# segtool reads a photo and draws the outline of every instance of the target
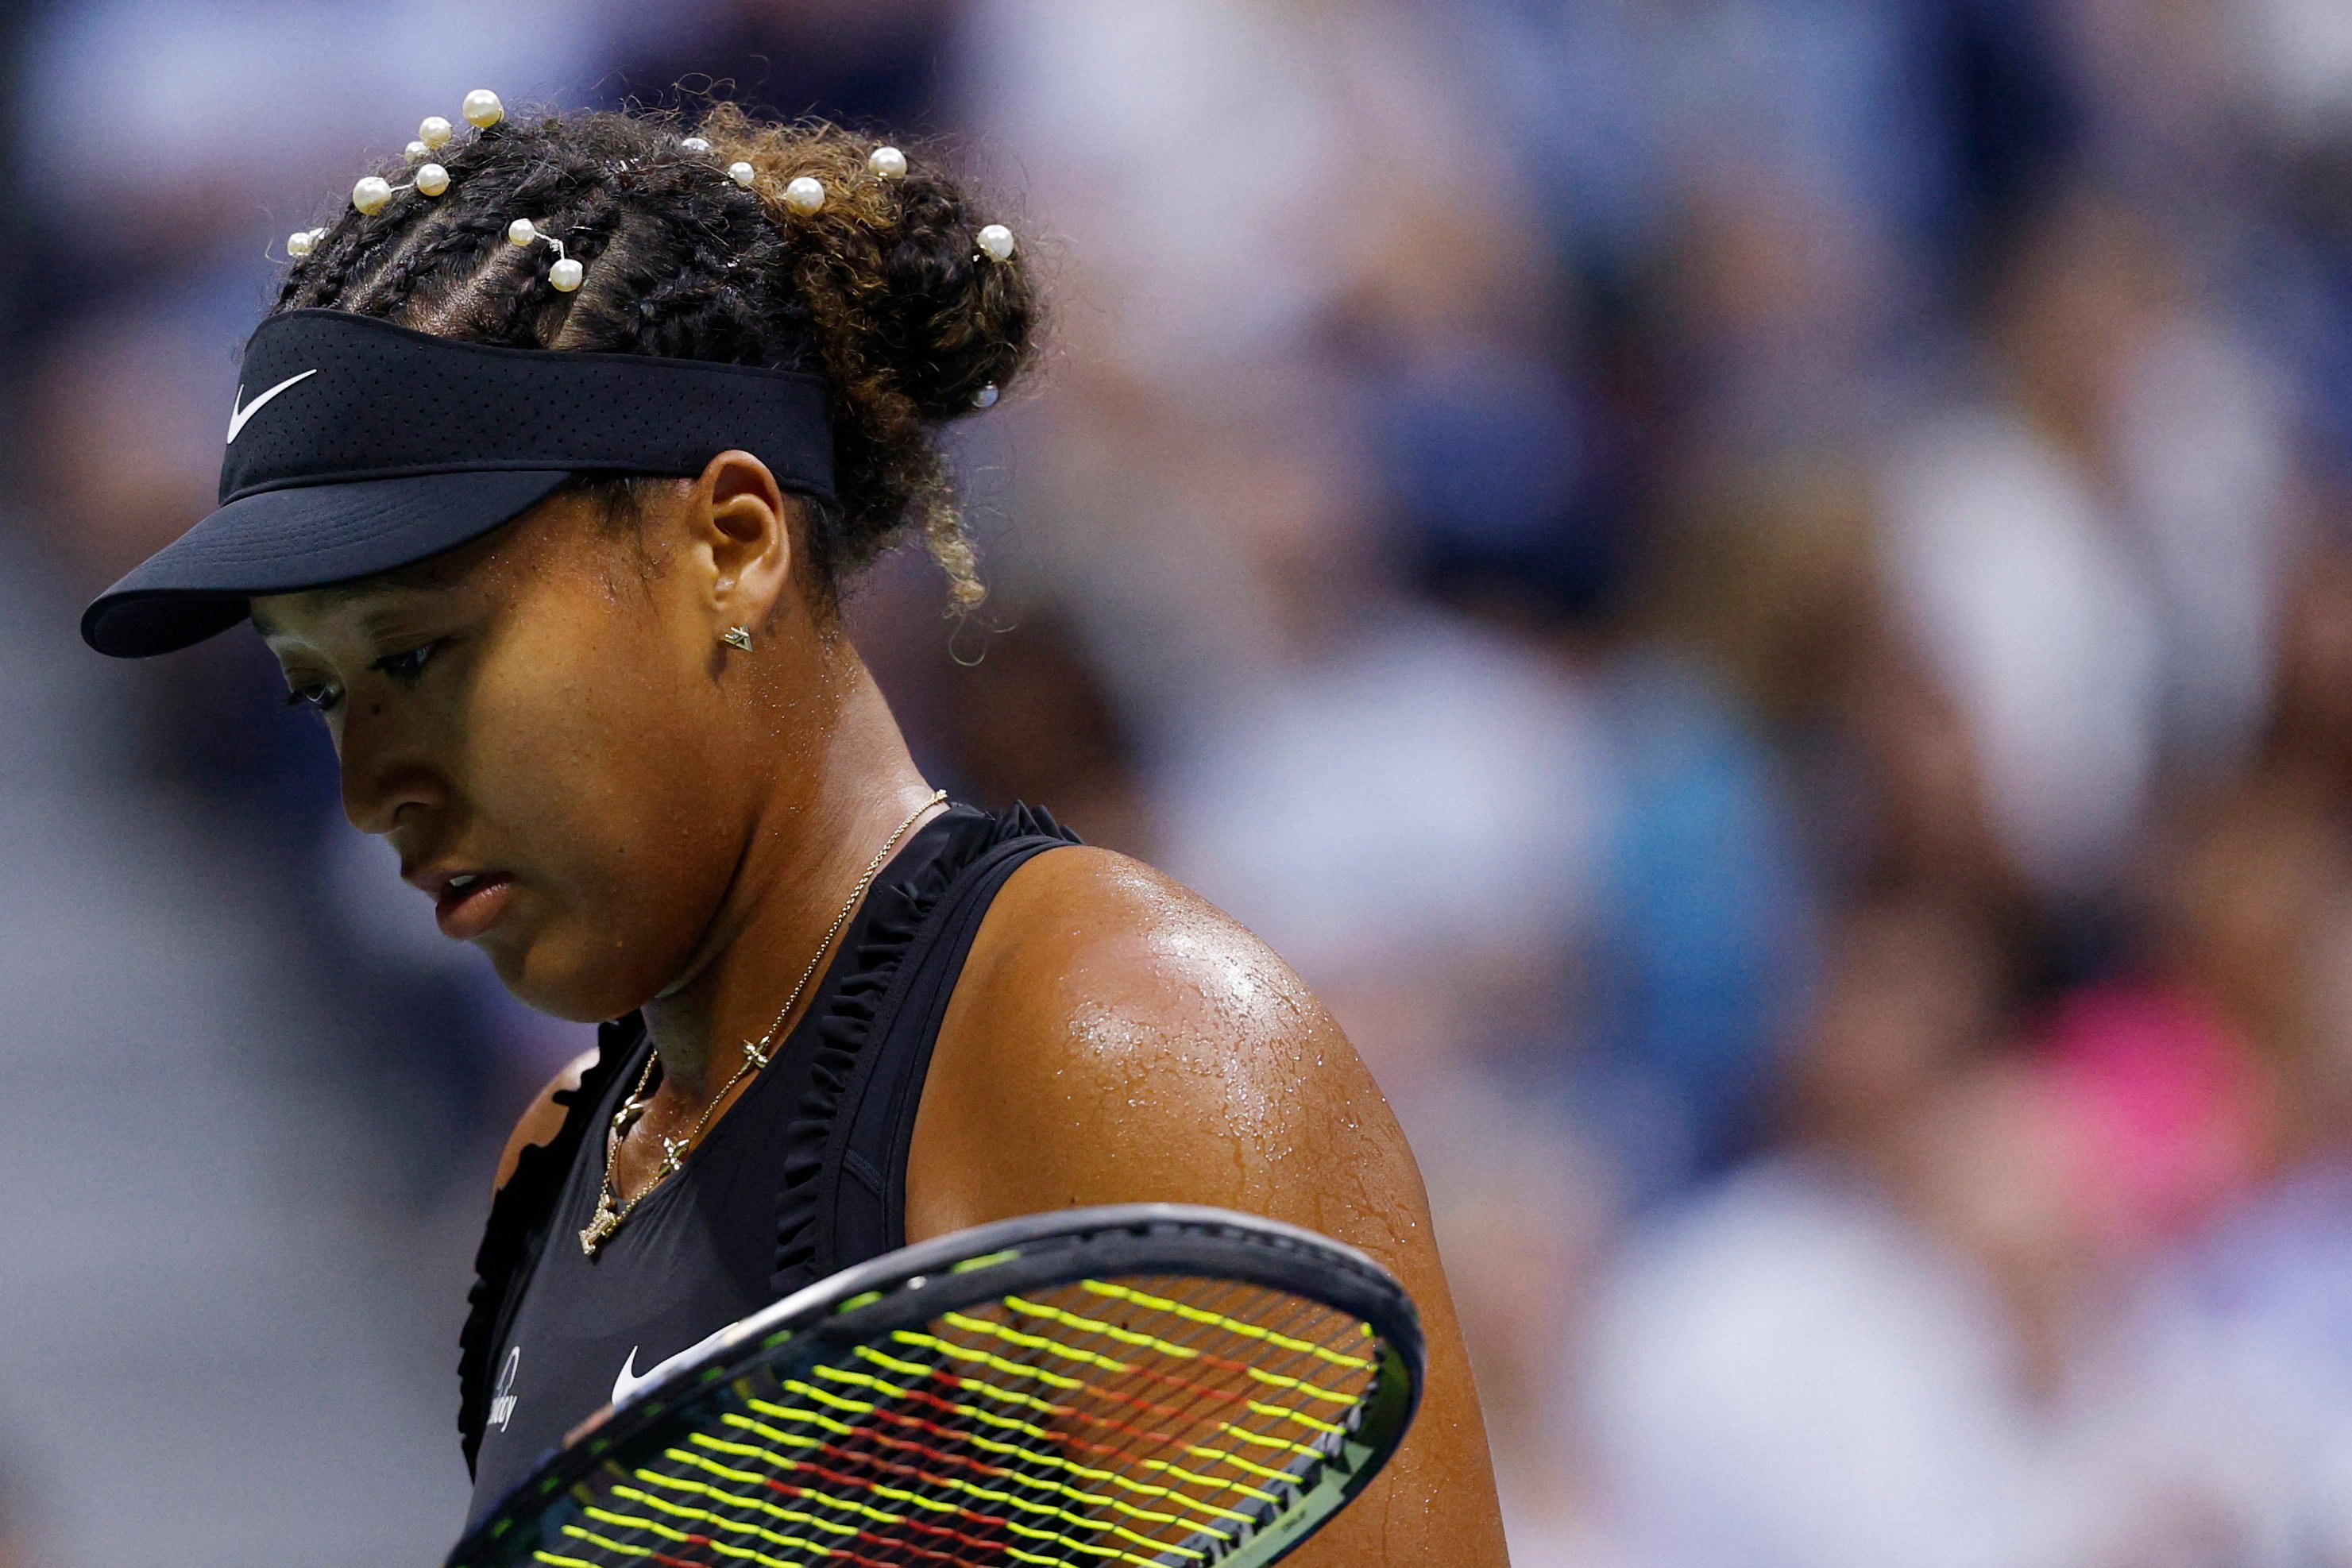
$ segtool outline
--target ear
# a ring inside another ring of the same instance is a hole
[[[706,587],[714,621],[713,637],[729,626],[762,628],[787,589],[796,551],[791,527],[797,509],[783,494],[764,462],[745,451],[730,450],[714,457],[696,481],[685,521],[693,561]]]

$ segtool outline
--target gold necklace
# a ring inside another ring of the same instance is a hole
[[[646,1090],[658,1060],[658,1050],[651,1051],[635,1087],[611,1118],[604,1164],[595,1213],[589,1225],[578,1233],[585,1255],[592,1258],[637,1205],[681,1165],[717,1108],[748,1074],[769,1064],[773,1042],[822,961],[896,845],[923,814],[948,799],[945,790],[937,791],[904,820],[875,853],[768,1031],[756,1042],[743,1042],[743,1059],[721,1089],[709,1100],[684,1138],[663,1138],[663,1157],[652,1180],[640,1192],[625,1200],[619,1199],[614,1179],[614,1163],[621,1143],[651,1099]]]

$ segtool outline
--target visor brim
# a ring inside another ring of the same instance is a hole
[[[146,657],[185,648],[246,619],[251,596],[327,587],[405,566],[471,541],[530,509],[572,478],[568,470],[528,469],[446,473],[291,487],[248,495],[218,509],[95,599],[81,616],[82,637],[94,650],[117,658]]]

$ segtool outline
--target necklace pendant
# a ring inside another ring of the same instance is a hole
[[[759,1042],[745,1041],[743,1045],[743,1051],[749,1064],[755,1068],[763,1068],[770,1064],[772,1057],[762,1051]]]
[[[593,1259],[603,1243],[619,1228],[622,1216],[614,1209],[609,1192],[600,1193],[596,1211],[589,1225],[578,1233],[584,1255]]]
[[[683,1157],[691,1145],[687,1140],[675,1140],[665,1137],[662,1141],[664,1148],[661,1170],[664,1176],[674,1173],[681,1168]]]

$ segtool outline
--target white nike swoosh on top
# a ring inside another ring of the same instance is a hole
[[[241,384],[236,391],[239,403],[234,404],[225,445],[233,444],[248,420],[259,410],[280,394],[298,383],[318,374],[318,370],[314,368],[292,376],[263,392],[249,404],[242,404],[243,389]]]
[[[634,1365],[637,1347],[634,1347],[616,1377],[610,1402],[616,1406],[625,1401],[636,1389],[652,1381],[659,1369],[658,1365],[642,1376],[635,1374]]]
[[[740,1338],[744,1325],[740,1322],[729,1324],[656,1364],[641,1374],[635,1372],[635,1358],[638,1347],[634,1347],[615,1380],[611,1402],[617,1406],[647,1385],[653,1384],[681,1366],[698,1361]]]

